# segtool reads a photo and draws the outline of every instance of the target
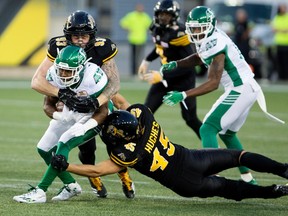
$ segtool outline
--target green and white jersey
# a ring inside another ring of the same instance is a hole
[[[100,67],[93,63],[87,63],[84,68],[82,72],[80,72],[80,78],[79,82],[69,87],[69,88],[80,96],[88,96],[96,98],[99,94],[100,95],[108,83],[108,79],[105,73]],[[48,72],[46,78],[51,84],[59,88],[63,88],[56,79],[60,79],[56,76],[56,71],[54,65],[48,70]]]
[[[224,69],[220,83],[224,86],[224,88],[230,87],[234,87],[239,86],[254,77],[254,75],[250,67],[246,61],[238,48],[230,38],[222,31],[216,28],[213,34],[205,39],[201,44],[196,44],[197,53],[201,59],[205,64],[209,66],[215,56],[221,53],[225,54],[225,58]]]

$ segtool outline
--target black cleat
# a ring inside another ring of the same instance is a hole
[[[96,177],[94,178],[90,177],[88,178],[93,191],[97,196],[97,197],[102,198],[106,198],[108,194],[106,189],[100,178],[101,177]]]
[[[283,196],[288,195],[288,185],[275,185],[273,191],[281,196]]]
[[[283,174],[284,175],[280,175],[283,177],[287,179],[288,179],[288,164],[285,164],[286,170]]]
[[[129,175],[128,170],[127,170],[123,172],[119,172],[118,175],[122,182],[122,188],[123,192],[127,198],[132,199],[135,197],[135,187],[133,182]]]

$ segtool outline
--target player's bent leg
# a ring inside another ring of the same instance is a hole
[[[95,160],[96,142],[94,138],[81,145],[82,146],[78,146],[79,150],[78,157],[82,164],[89,164],[93,165],[95,164]],[[107,190],[102,181],[100,177],[96,177],[98,178],[88,178],[90,184],[93,192],[94,193],[100,198],[106,198],[108,194],[107,191]]]
[[[248,152],[244,152],[240,157],[240,164],[247,166],[251,169],[258,172],[262,172],[271,173],[287,179],[288,179],[288,164],[284,163],[280,163],[265,156],[255,153]]]
[[[106,188],[102,182],[101,178],[99,177],[93,177],[95,178],[89,177],[88,179],[91,186],[92,190],[97,196],[97,197],[102,198],[106,198],[108,194]]]
[[[203,198],[217,196],[238,201],[249,198],[265,198],[263,199],[272,198],[277,198],[288,195],[288,186],[282,185],[261,186],[255,185],[250,184],[240,180],[238,181],[226,179],[222,177],[211,176],[205,178],[202,186],[198,196]]]
[[[203,148],[218,148],[218,143],[217,139],[218,129],[210,124],[205,122],[205,124],[204,122],[200,128],[200,134],[202,142]]]
[[[135,186],[128,172],[128,170],[127,168],[123,170],[118,173],[118,175],[120,179],[122,182],[122,188],[123,192],[127,198],[134,198],[135,196]]]
[[[57,195],[52,198],[52,201],[64,201],[69,199],[80,194],[81,194],[82,190],[80,185],[76,182],[73,183],[67,184],[66,184],[61,188]]]
[[[55,154],[57,147],[56,145],[54,148],[47,152],[41,149],[37,148],[39,154],[43,159],[48,166],[49,166],[49,165],[51,161],[53,151]],[[57,175],[61,180],[61,181],[65,184],[63,185],[68,184],[75,181],[74,179],[69,172],[64,171],[64,172],[57,173],[59,174]]]
[[[232,149],[243,150],[243,147],[235,132],[229,130],[224,134],[219,134],[219,136],[224,143],[228,149]],[[251,184],[253,184],[257,185],[257,182],[253,177],[249,169],[250,168],[248,168],[244,166],[239,166],[238,168],[241,174],[241,176],[240,174],[242,180]]]

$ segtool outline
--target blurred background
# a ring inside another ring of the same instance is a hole
[[[63,34],[63,26],[68,16],[77,9],[88,11],[95,19],[98,30],[97,34],[101,37],[108,37],[114,41],[118,46],[119,52],[115,58],[121,75],[125,76],[129,76],[130,72],[129,46],[127,39],[127,32],[122,29],[119,24],[119,20],[126,14],[134,10],[137,3],[143,4],[145,12],[153,19],[153,9],[157,1],[153,0],[80,0],[0,0],[0,7],[1,20],[0,27],[0,78],[10,74],[14,71],[23,75],[23,73],[33,73],[37,67],[44,58],[46,54],[47,43],[50,38],[56,36]],[[273,63],[274,53],[273,32],[271,26],[271,22],[277,13],[277,8],[280,3],[288,4],[288,0],[193,0],[178,0],[181,11],[181,16],[182,22],[186,20],[187,15],[192,8],[198,5],[207,5],[213,9],[216,15],[218,22],[218,27],[228,33],[233,38],[235,33],[236,13],[237,9],[244,8],[248,14],[249,32],[249,53],[250,63],[254,70],[257,79],[267,79],[271,81],[277,80],[277,76],[276,67]],[[154,46],[149,35],[145,48],[145,56]],[[158,61],[154,61],[151,66],[154,69],[158,69],[160,65]],[[18,66],[24,66],[19,69]]]

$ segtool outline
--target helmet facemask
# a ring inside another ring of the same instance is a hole
[[[69,67],[69,65],[68,64],[63,62],[59,62],[59,64],[56,64],[56,75],[58,79],[58,84],[62,87],[68,87],[79,82],[80,78],[79,73],[83,70],[84,66],[82,65],[77,66],[79,67]],[[69,71],[72,74],[69,76],[64,76],[61,74],[66,73]],[[67,71],[65,72],[61,71],[63,70]]]
[[[198,44],[200,44],[208,37],[213,34],[216,24],[216,19],[213,12],[208,8],[203,6],[199,6],[193,9],[192,9],[188,15],[187,20],[185,24],[186,28],[186,33],[189,37],[190,42]]]
[[[63,49],[60,52],[55,60],[54,64],[56,73],[56,80],[57,84],[61,87],[69,87],[79,82],[80,78],[81,78],[80,75],[89,59],[87,60],[86,54],[84,50],[82,48],[74,46],[68,46]]]
[[[213,23],[205,23],[191,22],[187,23],[186,21],[186,34],[188,34],[190,42],[195,43],[200,43],[209,36],[211,35],[209,34],[213,31],[214,27],[212,24]]]

